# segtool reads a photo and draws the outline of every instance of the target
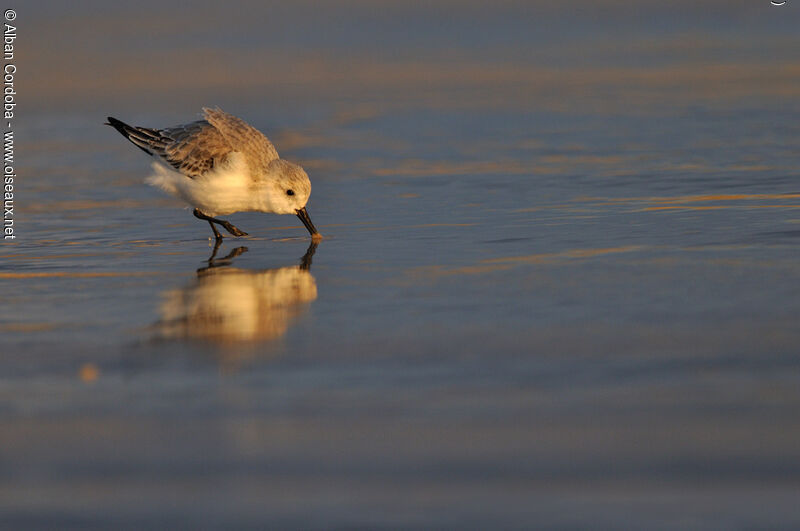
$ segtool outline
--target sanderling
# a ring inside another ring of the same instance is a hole
[[[147,178],[147,182],[186,202],[194,208],[194,217],[208,221],[218,243],[223,237],[214,225],[221,224],[233,237],[248,235],[229,222],[215,217],[241,211],[253,211],[281,214],[296,214],[310,233],[314,242],[322,238],[312,223],[305,206],[311,193],[311,183],[305,171],[299,165],[280,159],[275,147],[265,135],[242,120],[218,109],[203,108],[204,119],[186,124],[160,129],[131,126],[110,116],[106,124],[113,127],[134,144],[157,160],[153,164],[154,174]]]

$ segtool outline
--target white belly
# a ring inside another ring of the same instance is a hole
[[[232,153],[227,162],[202,176],[191,178],[172,169],[159,162],[154,162],[152,166],[154,173],[146,179],[147,183],[157,187],[199,209],[204,213],[212,217],[242,211],[260,210],[257,192],[243,157],[238,153]]]

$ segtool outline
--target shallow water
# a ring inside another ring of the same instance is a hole
[[[800,303],[799,70],[794,56],[798,7],[683,3],[659,8],[626,2],[572,2],[571,8],[508,3],[489,12],[478,5],[441,3],[417,10],[393,4],[379,14],[357,2],[334,8],[254,6],[232,14],[210,4],[188,17],[176,6],[159,11],[163,19],[87,4],[70,13],[49,2],[20,13],[20,30],[43,38],[19,43],[20,89],[32,95],[17,117],[16,241],[0,246],[0,332],[0,524],[10,528],[339,528],[792,528],[800,525],[797,495],[800,484],[800,330],[796,325]],[[213,259],[209,228],[178,203],[143,184],[150,161],[103,122],[107,113],[143,126],[169,125],[193,118],[201,105],[220,105],[268,133],[283,157],[302,163],[314,183],[308,211],[325,238],[315,249],[297,218],[254,214],[229,216],[250,238],[226,240]],[[142,32],[151,36],[134,51],[129,39]]]

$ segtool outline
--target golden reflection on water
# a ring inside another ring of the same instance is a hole
[[[197,340],[223,345],[272,341],[283,336],[294,321],[308,309],[308,304],[317,298],[316,281],[309,271],[316,244],[312,244],[298,265],[262,270],[252,270],[230,267],[232,259],[248,250],[241,246],[222,259],[215,260],[213,254],[208,266],[197,270],[197,278],[185,287],[166,291],[159,309],[160,319],[155,326],[158,338],[178,340]]]

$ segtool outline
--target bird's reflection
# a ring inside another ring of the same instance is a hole
[[[310,271],[311,262],[318,243],[312,243],[298,265],[262,270],[249,270],[232,267],[233,259],[248,251],[247,247],[237,247],[221,259],[216,257],[220,245],[215,246],[207,266],[197,269],[197,278],[188,286],[166,292],[160,308],[160,319],[156,326],[159,338],[197,340],[225,345],[269,341],[283,336],[293,321],[307,309],[309,303],[317,298],[316,282]]]

